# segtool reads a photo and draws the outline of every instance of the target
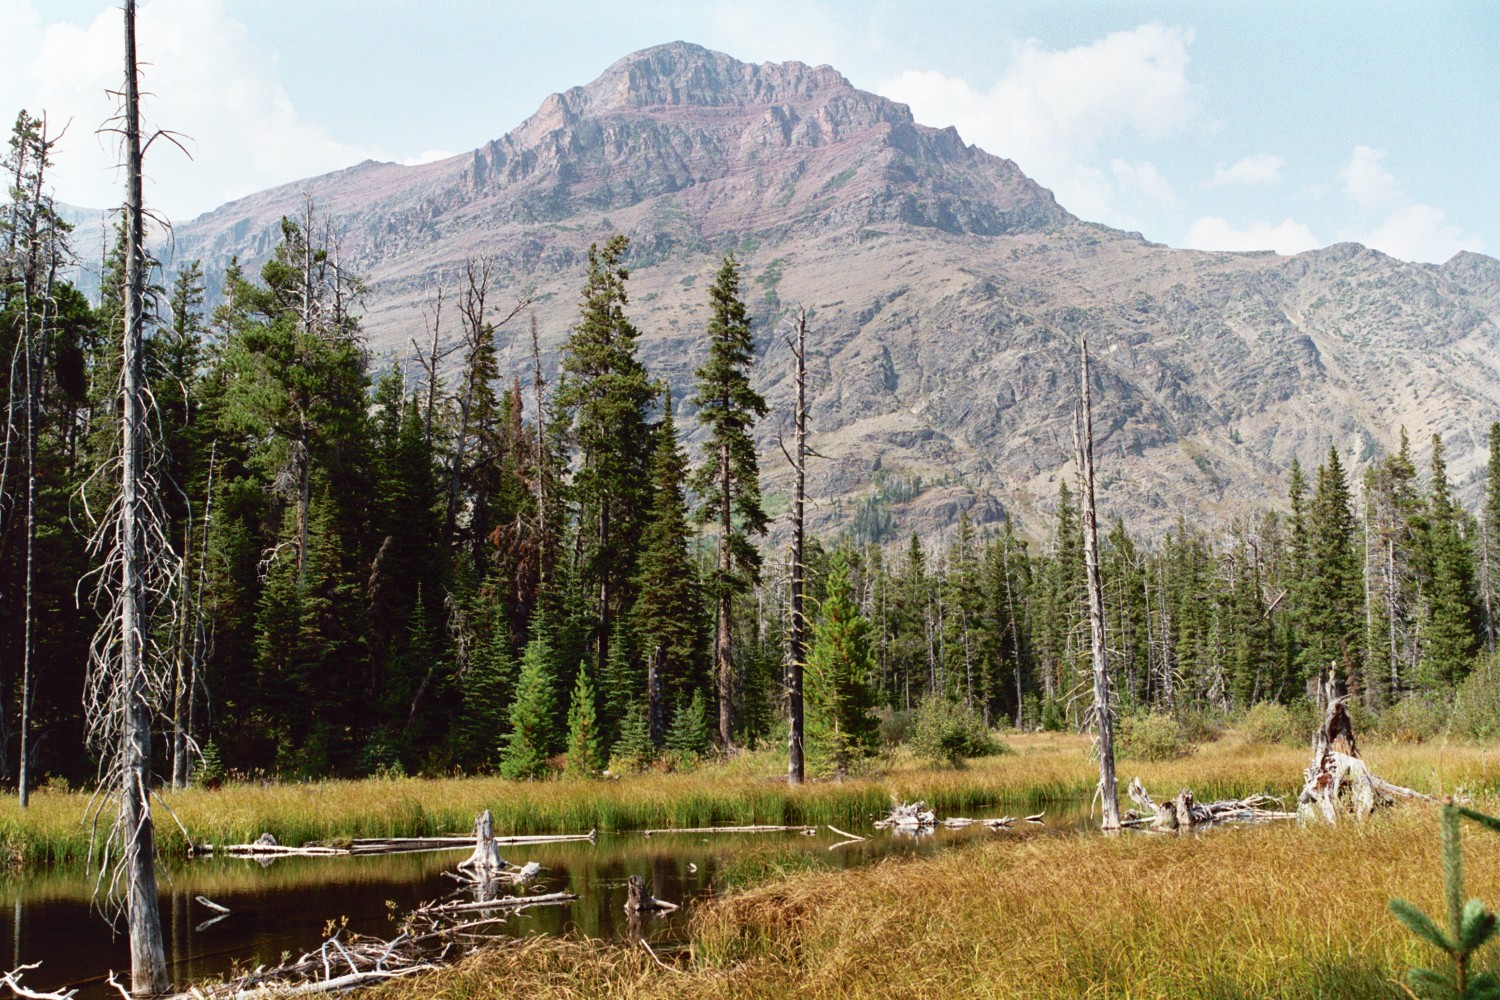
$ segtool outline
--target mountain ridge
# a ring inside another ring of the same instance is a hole
[[[1450,467],[1472,503],[1485,414],[1494,412],[1494,337],[1500,261],[1466,252],[1441,265],[1408,264],[1352,243],[1292,256],[1176,250],[1072,216],[1013,162],[965,143],[956,131],[919,125],[906,106],[856,89],[834,68],[793,63],[750,64],[680,41],[622,57],[591,82],[548,97],[527,121],[472,152],[415,167],[369,162],[239,199],[176,228],[176,260],[202,257],[211,273],[236,255],[252,265],[271,251],[281,214],[299,215],[306,196],[341,227],[346,258],[370,283],[366,326],[376,353],[399,353],[422,328],[422,308],[437,275],[454,274],[467,255],[490,254],[506,289],[532,288],[549,367],[571,324],[587,246],[617,230],[632,236],[632,316],[643,332],[642,356],[685,400],[702,345],[706,282],[724,251],[739,253],[756,322],[760,386],[775,407],[789,402],[786,350],[774,330],[793,303],[811,309],[820,359],[812,413],[824,455],[809,486],[824,499],[814,518],[824,529],[855,523],[859,511],[880,507],[893,532],[940,530],[965,510],[981,523],[1013,515],[1041,535],[1061,477],[1069,475],[1077,335],[1087,330],[1095,349],[1102,509],[1156,532],[1185,515],[1216,521],[1280,502],[1282,475],[1293,456],[1314,467],[1334,444],[1356,465],[1392,444],[1403,423],[1419,444],[1434,430],[1450,442]],[[760,429],[769,493],[786,488],[771,420]],[[501,361],[517,371],[529,365],[529,340],[501,330]]]

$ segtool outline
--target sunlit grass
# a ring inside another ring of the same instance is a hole
[[[779,753],[750,754],[689,773],[628,776],[618,780],[513,782],[495,778],[389,779],[281,784],[244,784],[162,793],[171,814],[159,808],[156,814],[159,849],[174,856],[185,853],[186,841],[172,814],[195,842],[223,844],[248,841],[267,831],[286,845],[364,837],[417,836],[467,832],[477,812],[490,808],[500,834],[567,833],[736,824],[860,823],[885,812],[892,800],[924,799],[946,816],[989,804],[1030,811],[1092,794],[1098,773],[1086,738],[1056,733],[1007,737],[1015,753],[973,761],[964,769],[934,769],[900,753],[876,765],[870,774],[839,782],[814,782],[795,788],[785,785]],[[1148,764],[1120,763],[1121,785],[1136,773],[1160,796],[1191,786],[1200,800],[1265,792],[1292,796],[1300,785],[1307,754],[1296,748],[1250,744],[1229,736],[1184,759]],[[86,857],[90,835],[84,794],[43,789],[33,795],[30,809],[22,812],[13,796],[0,797],[0,852],[18,867],[74,862]],[[1500,785],[1496,754],[1476,746],[1373,744],[1364,751],[1373,768],[1384,778],[1425,791],[1495,791]]]
[[[1357,825],[1302,827],[1289,823],[1178,836],[1141,833],[1002,840],[914,861],[891,861],[854,871],[796,873],[704,907],[694,921],[694,959],[680,972],[659,971],[642,949],[574,942],[537,943],[478,956],[452,969],[379,991],[385,997],[481,998],[506,996],[763,997],[882,996],[1340,998],[1404,997],[1396,982],[1410,965],[1441,962],[1387,915],[1386,901],[1397,894],[1440,913],[1442,886],[1435,811],[1417,804]],[[1500,891],[1500,871],[1493,835],[1466,831],[1467,894],[1493,900]],[[1492,946],[1480,961],[1493,968],[1497,952]],[[1479,805],[1494,812],[1498,800],[1486,796]]]

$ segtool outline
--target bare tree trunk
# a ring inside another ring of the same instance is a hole
[[[20,808],[27,808],[29,803],[29,743],[31,688],[31,661],[34,642],[33,638],[36,518],[36,472],[35,468],[36,434],[35,367],[33,363],[33,333],[31,326],[30,265],[23,265],[23,323],[25,342],[24,354],[25,426],[24,448],[27,473],[26,496],[24,614],[18,774],[18,795]]]
[[[661,687],[661,669],[664,658],[664,647],[658,643],[648,661],[647,691],[648,701],[648,733],[653,747],[659,747],[663,744],[665,729],[665,721]]]
[[[140,520],[144,498],[142,478],[144,420],[142,344],[145,281],[143,231],[142,162],[135,34],[136,0],[124,0],[125,68],[124,122],[127,177],[125,299],[124,303],[121,498],[118,543],[122,554],[119,634],[122,682],[125,694],[123,728],[124,780],[120,802],[132,966],[132,992],[142,997],[166,992],[168,983],[155,879],[153,826],[150,808],[152,721],[144,657],[143,542]]]
[[[717,624],[715,644],[715,654],[719,711],[720,742],[726,750],[732,747],[734,679],[731,657],[731,595],[728,583],[732,569],[732,558],[730,545],[732,526],[732,482],[729,449],[727,444],[720,447],[720,531],[718,561],[720,575],[717,598]]]
[[[804,529],[806,438],[806,310],[799,309],[796,324],[796,338],[792,347],[795,363],[796,398],[794,459],[795,487],[793,506],[792,568],[790,603],[790,632],[786,683],[789,707],[788,782],[795,785],[805,781],[804,740],[803,669],[806,656],[804,605]]]
[[[1120,830],[1120,822],[1115,772],[1111,707],[1095,503],[1090,385],[1086,336],[1080,339],[1081,361],[1081,400],[1077,447],[1083,491],[1082,504],[1082,520],[1091,630],[1094,685],[1094,708],[1099,744],[1100,789],[1103,813],[1102,826],[1104,830]]]

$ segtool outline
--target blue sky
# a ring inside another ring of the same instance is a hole
[[[144,0],[139,35],[154,123],[192,136],[193,161],[163,145],[153,152],[148,198],[173,218],[189,217],[233,197],[370,158],[413,162],[468,150],[515,127],[551,92],[586,82],[627,52],[676,38],[697,42],[749,61],[793,59],[836,66],[857,86],[909,103],[921,123],[956,126],[966,140],[1015,161],[1077,214],[1177,246],[1292,251],[1354,239],[1406,259],[1441,261],[1460,248],[1500,254],[1500,3],[1067,2],[941,3],[754,2],[509,3],[396,0]],[[111,109],[102,89],[118,80],[118,10],[110,0],[0,0],[0,23],[11,38],[0,74],[0,115],[46,110],[54,124],[71,121],[54,174],[59,198],[99,207],[119,198],[110,145],[93,132]]]

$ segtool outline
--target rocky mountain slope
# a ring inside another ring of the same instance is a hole
[[[587,245],[620,230],[633,238],[631,300],[647,363],[685,400],[704,349],[707,289],[722,254],[734,249],[744,265],[761,348],[759,382],[775,409],[787,413],[789,354],[777,328],[796,305],[809,309],[816,375],[811,422],[824,460],[812,466],[818,527],[857,523],[866,535],[941,530],[966,509],[980,523],[1014,515],[1031,534],[1045,534],[1060,479],[1070,475],[1077,338],[1086,331],[1095,357],[1100,510],[1155,533],[1180,517],[1216,523],[1280,500],[1290,459],[1315,467],[1332,443],[1355,467],[1394,443],[1403,424],[1417,443],[1441,432],[1467,501],[1477,499],[1485,429],[1496,412],[1496,341],[1500,261],[1466,252],[1440,266],[1405,263],[1353,244],[1289,256],[1176,250],[1073,217],[1012,162],[965,144],[956,132],[917,125],[906,106],[854,89],[836,70],[793,63],[752,65],[682,42],[628,55],[587,86],[554,95],[512,132],[466,155],[413,168],[372,162],[244,198],[176,228],[176,260],[201,257],[212,276],[234,255],[253,264],[273,247],[281,214],[299,214],[307,197],[343,232],[341,253],[369,283],[366,326],[376,353],[400,354],[424,331],[423,303],[473,255],[493,256],[506,294],[532,290],[548,366],[574,320]],[[526,371],[530,347],[522,322],[499,332],[502,363]],[[769,493],[788,483],[771,418],[761,427]]]

